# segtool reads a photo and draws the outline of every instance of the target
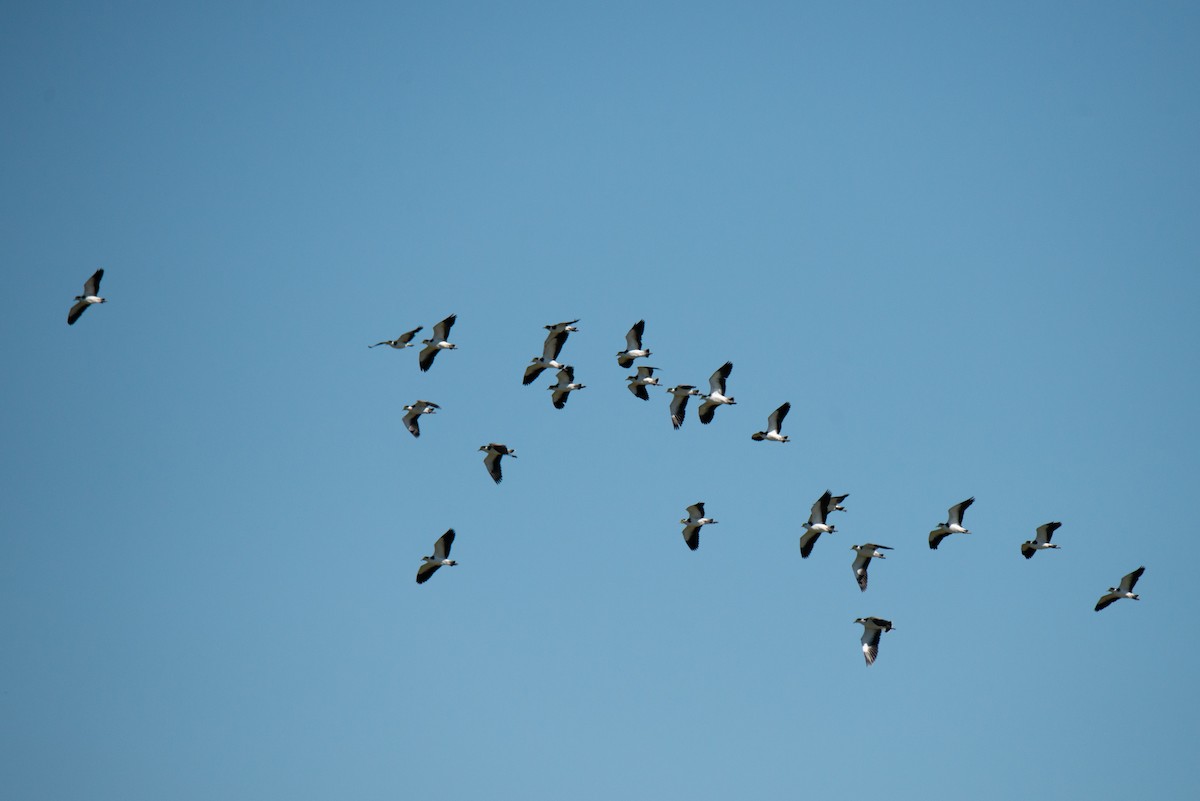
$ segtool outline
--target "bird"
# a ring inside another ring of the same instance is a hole
[[[1100,611],[1119,599],[1128,598],[1135,600],[1140,600],[1140,596],[1133,593],[1133,589],[1144,572],[1146,567],[1142,566],[1124,576],[1121,580],[1118,587],[1110,587],[1107,593],[1099,599],[1095,606],[1095,611]]]
[[[627,376],[628,388],[636,397],[645,401],[649,401],[649,395],[646,389],[647,386],[657,386],[661,384],[658,378],[653,377],[653,373],[658,368],[642,365],[637,367],[637,371],[636,375]]]
[[[1037,528],[1034,540],[1028,541],[1021,544],[1020,549],[1021,553],[1026,559],[1030,559],[1038,550],[1045,549],[1057,549],[1061,547],[1051,543],[1050,540],[1055,531],[1062,525],[1061,522],[1049,522]]]
[[[435,410],[441,408],[438,404],[423,400],[418,400],[413,404],[404,406],[403,409],[408,412],[403,419],[404,424],[410,433],[415,437],[420,437],[419,422],[420,416],[424,414],[436,414]]]
[[[644,331],[645,323],[644,319],[634,324],[626,335],[626,350],[619,352],[616,356],[619,366],[625,368],[630,367],[635,359],[650,356],[651,351],[642,347],[642,336]]]
[[[717,524],[717,520],[705,517],[704,502],[698,502],[686,508],[689,517],[679,520],[684,526],[681,534],[689,548],[694,551],[699,548],[699,536],[700,530],[704,525]]]
[[[585,388],[585,385],[574,382],[574,367],[567,365],[557,372],[557,383],[549,385],[547,389],[554,390],[551,399],[556,410],[564,408],[570,392]]]
[[[411,341],[417,333],[424,329],[422,325],[401,335],[397,339],[382,341],[367,347],[372,348],[383,345],[389,346],[395,349],[402,349],[412,347]]]
[[[481,447],[478,450],[487,452],[484,458],[484,464],[489,474],[496,484],[500,484],[502,480],[501,463],[501,458],[506,455],[516,459],[516,453],[505,445],[497,443],[490,443]]]
[[[809,521],[802,525],[806,530],[800,539],[801,558],[807,558],[811,553],[816,541],[822,533],[836,533],[836,526],[826,523],[827,516],[832,507],[832,496],[830,491],[826,490],[812,506]]]
[[[416,582],[423,585],[440,567],[457,565],[456,561],[448,558],[456,535],[454,529],[450,528],[435,542],[432,556],[422,556],[423,562],[416,575]]]
[[[426,347],[419,353],[419,366],[422,373],[429,370],[439,350],[457,349],[457,345],[448,342],[447,338],[456,320],[456,314],[451,314],[434,326],[432,338],[421,341]]]
[[[732,405],[736,403],[733,397],[725,395],[726,389],[726,382],[732,370],[732,362],[726,362],[713,373],[709,380],[710,392],[707,396],[697,392],[696,394],[704,399],[698,411],[698,415],[702,424],[707,424],[711,422],[715,413],[715,409],[720,405]]]
[[[573,325],[574,321],[545,326],[550,332],[545,338],[542,356],[532,358],[531,363],[525,370],[522,384],[528,386],[547,368],[563,369],[566,365],[556,360],[570,332],[578,331]]]
[[[975,497],[971,497],[949,508],[947,521],[939,524],[935,529],[930,532],[928,541],[930,549],[937,549],[941,541],[951,534],[961,533],[968,534],[972,532],[962,526],[962,519],[964,512],[974,503]]]
[[[678,430],[683,423],[685,416],[688,398],[693,394],[697,394],[695,387],[691,385],[680,385],[667,388],[667,392],[673,396],[670,405],[670,409],[671,421],[674,429]]]
[[[758,432],[752,434],[752,440],[757,441],[761,441],[766,440],[784,443],[789,442],[789,437],[780,433],[781,426],[786,416],[790,410],[790,402],[785,402],[770,414],[768,418],[767,430]]]
[[[889,632],[895,629],[892,622],[878,617],[863,617],[853,621],[864,625],[864,630],[861,640],[863,654],[868,668],[876,660],[882,632]]]
[[[69,325],[73,325],[90,305],[100,303],[105,303],[106,299],[98,296],[100,284],[104,274],[104,268],[95,271],[93,275],[85,282],[82,294],[74,297],[76,302],[70,309],[67,320]]]
[[[831,496],[829,507],[829,511],[839,511],[843,512],[848,511],[840,504],[849,496],[847,494],[836,496]]]
[[[852,548],[857,554],[852,566],[860,590],[865,592],[868,584],[867,569],[872,558],[884,559],[885,555],[881,553],[880,549],[891,551],[892,547],[868,543],[861,545],[853,545]]]

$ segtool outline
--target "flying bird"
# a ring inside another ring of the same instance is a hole
[[[382,341],[367,347],[372,348],[383,345],[389,346],[395,349],[402,349],[412,347],[411,341],[417,333],[424,329],[422,325],[401,335],[397,339]]]
[[[542,356],[532,358],[531,363],[525,370],[522,384],[528,386],[547,368],[562,369],[567,365],[556,361],[570,332],[579,330],[572,325],[579,320],[544,326],[549,332],[545,338]]]
[[[856,579],[861,591],[866,591],[868,583],[868,565],[873,558],[884,559],[885,555],[879,550],[892,550],[889,546],[868,543],[861,545],[853,545],[852,548],[857,554],[852,566]]]
[[[939,524],[935,529],[930,532],[928,541],[930,549],[937,549],[942,540],[951,534],[967,534],[972,533],[962,525],[963,514],[974,503],[975,497],[971,497],[949,508],[947,521]]]
[[[661,383],[658,378],[653,377],[654,372],[657,368],[643,365],[637,367],[637,371],[636,375],[627,376],[628,388],[635,396],[645,401],[649,401],[649,395],[646,389],[647,386],[657,386]]]
[[[447,341],[450,331],[456,320],[456,314],[452,314],[436,324],[433,330],[433,337],[421,341],[426,347],[422,349],[419,355],[419,366],[422,373],[429,370],[437,353],[442,350],[457,349],[458,346]]]
[[[516,453],[505,445],[496,443],[490,443],[481,447],[477,450],[485,451],[484,464],[489,474],[496,484],[500,484],[502,480],[501,463],[501,458],[506,455],[516,459]]]
[[[702,424],[707,424],[712,421],[716,408],[721,405],[732,405],[736,403],[734,398],[726,395],[726,383],[733,367],[732,362],[726,362],[713,373],[709,380],[710,392],[707,396],[697,392],[696,394],[704,399],[698,411],[698,415]]]
[[[626,368],[630,367],[635,359],[650,356],[652,351],[643,348],[642,340],[645,324],[643,319],[634,324],[626,335],[626,350],[619,352],[616,356],[619,366]]]
[[[105,303],[106,299],[98,295],[101,280],[104,274],[104,269],[99,269],[84,283],[83,294],[74,297],[75,302],[69,312],[67,321],[69,325],[73,325],[90,305],[100,303]]]
[[[839,511],[843,512],[848,511],[840,504],[849,496],[847,494],[836,496],[831,496],[829,507],[829,511]]]
[[[415,437],[420,437],[419,422],[420,416],[424,414],[435,414],[436,410],[440,408],[438,404],[422,400],[418,400],[413,404],[402,407],[408,412],[403,419],[404,424],[410,433]]]
[[[1020,547],[1021,554],[1028,560],[1039,550],[1046,549],[1057,549],[1061,547],[1051,543],[1051,538],[1055,531],[1062,526],[1061,522],[1050,522],[1036,528],[1035,540],[1023,542]]]
[[[1144,572],[1146,567],[1142,566],[1122,578],[1118,587],[1110,587],[1107,593],[1099,599],[1095,606],[1095,611],[1100,611],[1119,599],[1128,598],[1135,600],[1140,600],[1139,595],[1133,593],[1133,589]]]
[[[683,423],[685,416],[688,398],[694,394],[698,394],[694,386],[690,385],[680,385],[668,388],[667,392],[673,396],[670,403],[670,413],[672,425],[676,430],[680,428]]]
[[[557,383],[549,385],[548,389],[554,391],[551,397],[553,405],[557,409],[564,408],[571,392],[585,388],[583,384],[574,382],[574,367],[565,365],[557,374]]]
[[[801,558],[807,558],[811,553],[816,542],[822,533],[836,533],[836,526],[826,523],[827,514],[832,510],[832,496],[830,491],[826,490],[812,506],[809,521],[802,525],[806,530],[800,539]]]
[[[449,559],[450,551],[456,535],[454,529],[449,529],[435,542],[433,555],[421,557],[424,562],[418,570],[416,576],[416,581],[419,585],[425,583],[441,566],[453,566],[457,564],[456,560]]]
[[[770,414],[768,418],[767,430],[758,432],[752,434],[752,440],[757,441],[761,441],[766,440],[784,443],[789,442],[789,437],[780,433],[781,426],[786,416],[790,410],[790,402],[785,402]]]
[[[882,632],[891,632],[894,628],[891,621],[876,617],[863,617],[853,621],[864,625],[864,630],[861,640],[863,654],[868,668],[877,658],[879,644]]]
[[[717,524],[717,520],[705,517],[704,502],[698,502],[686,508],[689,517],[679,520],[684,526],[681,534],[689,548],[694,551],[699,548],[699,536],[700,530],[704,525]]]

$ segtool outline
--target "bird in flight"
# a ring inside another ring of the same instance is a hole
[[[786,416],[790,410],[790,402],[785,402],[770,414],[768,418],[767,430],[758,432],[752,434],[752,440],[757,441],[774,441],[784,443],[789,442],[789,437],[780,433],[781,426]]]
[[[891,632],[894,628],[891,621],[876,617],[863,617],[853,621],[864,625],[864,630],[861,640],[863,654],[868,667],[873,664],[877,657],[882,632]]]
[[[382,341],[367,347],[372,348],[383,345],[389,346],[395,349],[402,349],[412,347],[411,341],[417,333],[424,329],[422,325],[401,335],[396,339]]]
[[[1119,599],[1128,598],[1134,600],[1140,600],[1140,596],[1132,592],[1135,586],[1145,570],[1143,566],[1122,577],[1118,587],[1110,587],[1107,593],[1099,599],[1095,606],[1095,611],[1100,611]]]
[[[689,517],[679,520],[684,526],[682,535],[689,548],[694,551],[699,548],[699,537],[700,529],[705,525],[716,524],[720,521],[706,517],[703,502],[698,502],[686,508]]]
[[[501,464],[500,464],[502,456],[509,456],[516,459],[516,453],[505,445],[497,443],[490,443],[481,447],[477,450],[485,451],[484,464],[489,474],[496,484],[501,483],[502,479]]]
[[[643,348],[642,340],[645,324],[643,319],[634,324],[626,335],[626,350],[619,352],[616,356],[619,366],[626,368],[630,367],[635,359],[650,356],[652,351]]]
[[[1026,559],[1030,559],[1038,550],[1047,549],[1059,549],[1059,545],[1051,544],[1050,540],[1055,531],[1062,526],[1061,522],[1049,522],[1037,528],[1034,540],[1023,542],[1020,548],[1021,553]]]
[[[930,532],[928,541],[930,549],[937,549],[942,540],[952,534],[967,534],[972,533],[962,525],[963,514],[974,503],[975,497],[971,497],[949,508],[947,521],[939,524],[935,529]]]
[[[429,370],[437,353],[442,350],[457,349],[458,346],[447,341],[450,331],[456,320],[456,313],[451,315],[434,325],[433,336],[429,339],[421,340],[426,347],[419,353],[419,366],[422,373]]]
[[[449,529],[436,541],[432,555],[422,557],[423,563],[416,573],[416,581],[419,585],[424,583],[440,568],[444,566],[455,566],[457,562],[449,558],[451,547],[456,536],[454,529]]]
[[[436,410],[440,408],[438,404],[422,400],[418,400],[413,404],[402,407],[408,413],[404,416],[403,421],[408,431],[415,437],[420,437],[419,422],[419,418],[425,414],[435,414]]]
[[[76,302],[69,311],[67,322],[73,326],[85,310],[91,305],[99,303],[105,303],[106,299],[98,295],[101,280],[104,274],[104,269],[98,269],[84,284],[83,293],[73,298]]]

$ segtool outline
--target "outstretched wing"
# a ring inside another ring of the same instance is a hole
[[[731,372],[733,365],[728,361],[715,371],[710,378],[710,391],[717,394],[726,395],[726,382]]]
[[[547,361],[556,360],[569,334],[566,330],[552,331],[547,336],[544,342],[543,353],[543,358]]]
[[[634,324],[626,335],[626,340],[627,350],[640,350],[642,346],[642,340],[645,324],[645,320],[640,320]]]
[[[1142,566],[1122,578],[1119,587],[1122,592],[1131,592],[1144,572],[1146,567]]]
[[[416,583],[421,584],[426,582],[441,566],[440,562],[425,562],[418,570],[416,577]]]
[[[79,300],[70,309],[67,321],[69,325],[73,325],[79,318],[89,305],[85,300]]]
[[[104,274],[104,269],[100,268],[84,283],[84,296],[97,296],[99,292],[100,284]]]
[[[450,528],[436,541],[434,548],[434,558],[440,561],[448,558],[456,535],[454,529]]]
[[[949,516],[948,521],[951,525],[962,525],[962,519],[965,512],[975,501],[975,497],[971,497],[951,507],[948,511]]]
[[[441,321],[434,326],[433,341],[438,342],[447,341],[449,336],[450,331],[456,320],[456,314],[452,314]]]
[[[500,462],[502,454],[495,451],[488,451],[484,458],[484,465],[494,482],[498,484],[502,482],[502,474]]]
[[[785,402],[769,415],[767,429],[774,432],[779,433],[783,422],[790,410],[790,402]]]

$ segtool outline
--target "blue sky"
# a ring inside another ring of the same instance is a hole
[[[1009,3],[989,10],[948,3],[360,4],[11,4],[0,11],[0,260],[6,266],[0,482],[0,782],[12,798],[716,798],[877,793],[888,798],[1190,798],[1199,706],[1187,540],[1198,469],[1195,409],[1200,187],[1197,12],[1190,4]],[[664,392],[645,404],[629,396],[613,356],[639,318],[665,384],[701,383],[728,359],[736,405],[672,431]],[[563,353],[587,387],[557,412],[543,386],[519,384],[550,323],[581,318]],[[458,348],[421,375],[414,353],[364,347],[455,312]],[[796,544],[811,503],[826,488],[851,494],[838,530],[801,561]],[[952,503],[975,495],[965,535],[929,552],[925,536]],[[417,587],[419,558],[452,526],[458,564]],[[859,593],[848,546],[870,540],[896,548]],[[70,300],[99,266],[109,302],[65,326]],[[1141,564],[1143,600],[1092,612],[1100,593]],[[863,667],[857,616],[893,619],[874,667]],[[699,499],[719,521],[689,553],[676,521]],[[495,440],[517,449],[499,488],[488,479],[476,448]],[[1062,520],[1057,550],[1021,560],[1018,545],[1046,520]],[[752,443],[770,410],[788,399],[790,444]],[[403,430],[401,406],[422,397],[442,405],[416,441]]]

